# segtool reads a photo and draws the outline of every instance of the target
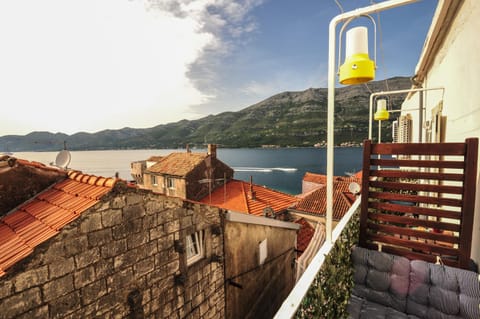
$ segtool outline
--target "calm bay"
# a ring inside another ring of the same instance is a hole
[[[302,178],[306,172],[326,174],[326,148],[276,148],[224,149],[218,148],[217,157],[235,170],[234,177],[241,180],[249,181],[251,176],[254,183],[291,194],[301,193]],[[68,167],[85,173],[108,177],[112,177],[118,171],[120,178],[131,180],[130,171],[130,162],[142,160],[154,155],[167,155],[172,152],[182,152],[186,150],[178,149],[149,149],[147,150],[113,150],[91,151],[71,151],[71,162]],[[361,170],[362,160],[362,148],[358,147],[335,148],[335,175],[343,175],[356,172]],[[57,152],[17,152],[13,156],[24,159],[49,164],[55,161]],[[194,149],[193,152],[206,152],[206,149]]]

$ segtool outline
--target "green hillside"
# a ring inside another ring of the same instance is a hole
[[[165,148],[183,147],[188,143],[192,146],[202,146],[206,143],[216,143],[223,147],[259,147],[263,145],[288,146],[311,146],[326,140],[327,96],[327,89],[323,88],[311,89],[298,92],[283,92],[237,112],[226,112],[191,121],[185,120],[144,129],[125,128],[118,130],[106,130],[95,133],[79,133],[68,135],[60,133],[34,132],[24,136],[0,136],[0,152],[2,145],[8,145],[11,152],[20,151],[59,150],[63,145],[63,141],[67,141],[68,148],[72,150]],[[335,137],[336,145],[347,142],[360,143],[368,136],[368,109],[370,92],[386,91],[386,81],[377,81],[363,85],[344,87],[336,89],[335,121]],[[388,89],[393,90],[410,88],[411,83],[408,77],[397,77],[388,80]],[[396,95],[389,101],[392,107],[398,110],[405,96]],[[391,140],[391,122],[386,121],[382,138],[386,141]]]

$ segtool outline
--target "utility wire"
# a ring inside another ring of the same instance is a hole
[[[381,25],[380,12],[377,12],[377,21],[379,37],[379,44],[381,60],[382,65],[384,69],[385,79],[386,90],[389,91],[389,88],[387,76],[386,77],[387,71],[387,67],[385,62],[385,58],[383,44],[383,34]],[[374,2],[376,1],[372,0],[370,2],[372,5],[376,3]]]
[[[344,10],[342,6],[338,0],[334,0],[334,1],[340,10],[342,14],[343,12],[344,14]]]

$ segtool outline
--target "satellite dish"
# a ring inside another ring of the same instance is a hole
[[[354,182],[353,182],[349,184],[348,188],[351,193],[355,195],[359,193],[361,189],[360,185],[358,183]]]
[[[71,155],[69,151],[67,150],[63,150],[59,152],[56,157],[55,164],[58,168],[59,167],[66,169],[69,164],[71,160]]]
[[[275,213],[273,209],[274,208],[269,207],[265,207],[262,211],[263,211],[263,216],[266,217],[274,218],[275,217]]]

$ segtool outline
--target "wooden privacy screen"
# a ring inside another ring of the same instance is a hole
[[[413,259],[418,259],[434,262],[440,257],[444,264],[467,269],[469,264],[473,223],[477,169],[478,138],[469,138],[463,143],[394,143],[372,144],[370,140],[364,141],[362,193],[362,203],[360,223],[360,246],[372,249],[376,249]]]

